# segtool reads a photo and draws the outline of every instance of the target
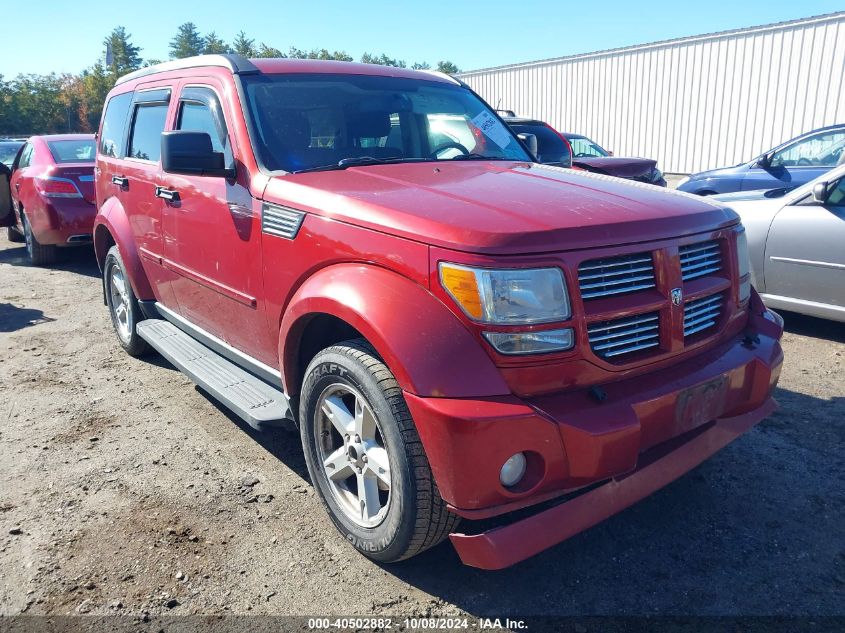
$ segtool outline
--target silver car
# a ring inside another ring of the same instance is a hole
[[[845,322],[845,164],[798,188],[724,194],[711,197],[729,206],[741,216],[746,232],[753,283],[769,307]]]

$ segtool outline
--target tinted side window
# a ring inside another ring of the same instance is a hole
[[[544,163],[563,163],[571,165],[572,157],[569,146],[552,128],[542,125],[515,124],[510,126],[516,133],[526,133],[536,135],[538,146],[538,159]]]
[[[112,97],[108,102],[104,114],[99,149],[101,154],[111,157],[122,157],[123,140],[126,121],[133,94],[130,92]]]
[[[18,169],[22,168],[27,167],[31,164],[31,159],[33,151],[33,146],[29,143],[27,143],[21,152],[20,158],[16,167]]]
[[[215,124],[213,116],[210,109],[207,105],[200,103],[184,102],[181,107],[180,118],[178,129],[209,133],[211,140],[214,152],[223,152],[223,143]]]
[[[168,104],[142,104],[136,107],[128,151],[127,155],[132,158],[156,162],[160,159],[161,134],[164,130]]]
[[[233,167],[234,163],[233,155],[229,141],[225,120],[223,116],[219,101],[212,89],[200,87],[187,88],[180,102],[178,121],[176,129],[203,132],[209,133],[214,151],[223,153],[226,166]]]

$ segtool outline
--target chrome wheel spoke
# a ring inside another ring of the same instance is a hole
[[[329,455],[324,461],[324,465],[326,469],[326,473],[330,480],[337,481],[343,481],[356,473],[349,461],[346,447],[342,446]]]
[[[383,448],[378,446],[367,449],[366,453],[367,459],[367,468],[378,480],[382,488],[386,490],[390,490],[390,471],[387,451]]]
[[[354,421],[355,433],[360,437],[362,441],[374,441],[377,427],[375,419],[373,414],[369,407],[364,404],[360,398],[356,398],[355,407],[355,417]]]
[[[366,472],[357,474],[358,492],[358,498],[361,508],[361,517],[365,520],[371,520],[378,515],[382,507],[379,496],[378,480],[369,473]]]
[[[347,408],[339,396],[332,396],[325,399],[322,406],[322,411],[326,416],[338,432],[343,436],[354,432],[354,418],[351,412]]]

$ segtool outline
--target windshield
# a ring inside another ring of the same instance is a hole
[[[95,156],[95,145],[93,139],[82,139],[80,140],[70,140],[48,141],[47,144],[56,163],[94,162]]]
[[[13,163],[17,153],[24,143],[23,142],[9,141],[0,142],[0,161],[8,167],[11,167]]]
[[[571,145],[574,158],[607,157],[609,153],[590,139],[585,137],[569,137],[569,141]]]
[[[266,169],[293,172],[325,167],[340,168],[351,165],[430,160],[531,160],[511,131],[496,117],[485,103],[462,87],[423,80],[364,75],[296,74],[243,76],[244,92],[256,133],[255,148]]]

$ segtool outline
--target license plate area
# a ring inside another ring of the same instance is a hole
[[[676,429],[682,432],[690,430],[721,416],[724,412],[728,390],[728,377],[723,375],[704,383],[690,388],[680,393],[677,400],[675,416]]]

